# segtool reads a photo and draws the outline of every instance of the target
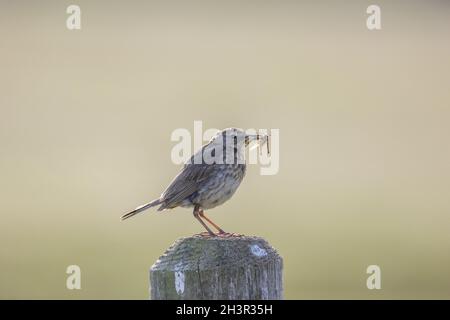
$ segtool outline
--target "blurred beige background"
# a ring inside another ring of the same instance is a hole
[[[121,299],[148,298],[148,268],[175,239],[203,231],[188,209],[176,209],[161,215],[153,212],[125,222],[118,220],[122,213],[158,196],[180,168],[170,161],[170,133],[177,128],[193,129],[193,120],[204,120],[204,127],[280,128],[280,174],[260,177],[257,166],[252,166],[234,199],[210,212],[210,216],[227,230],[264,237],[285,257],[285,297],[290,299],[341,298],[450,298],[450,41],[450,7],[447,1],[376,1],[382,8],[382,31],[366,30],[366,8],[374,1],[310,1],[245,1],[123,2],[78,0],[74,1],[1,1],[0,20],[0,243],[0,298]],[[82,31],[66,30],[66,7],[74,2],[82,8]],[[82,290],[66,290],[66,269],[72,263],[82,268]],[[382,290],[366,289],[366,268],[375,263],[382,269]]]

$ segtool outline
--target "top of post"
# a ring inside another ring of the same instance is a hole
[[[169,271],[203,270],[212,269],[219,267],[223,267],[246,264],[257,264],[281,258],[275,250],[265,239],[254,236],[205,237],[201,235],[194,235],[194,236],[178,239],[155,263],[151,268],[151,271],[165,270]]]

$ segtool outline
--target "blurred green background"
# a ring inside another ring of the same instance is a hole
[[[0,197],[0,298],[119,299],[148,299],[148,268],[178,238],[203,231],[188,209],[177,209],[160,214],[155,211],[122,223],[119,218],[122,213],[158,196],[181,168],[170,161],[170,133],[177,128],[193,129],[193,120],[203,120],[205,128],[280,128],[280,172],[275,176],[260,176],[258,166],[251,166],[241,187],[231,201],[209,212],[209,216],[228,231],[265,237],[284,257],[285,296],[289,299],[407,298],[450,298],[450,42],[450,4],[445,1],[375,1],[382,9],[382,31],[369,31],[366,27],[366,9],[373,1],[159,1],[0,1]],[[82,31],[66,30],[66,7],[76,2],[82,9]],[[367,290],[365,269],[373,263],[382,267],[382,290]],[[82,271],[82,290],[66,290],[66,266],[78,264]]]

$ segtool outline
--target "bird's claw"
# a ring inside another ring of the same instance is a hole
[[[219,237],[225,238],[238,237],[242,236],[242,235],[234,233],[224,232],[222,232],[217,235]]]
[[[222,232],[216,233],[203,232],[198,234],[197,235],[204,238],[214,237],[225,238],[237,237],[241,237],[244,235],[239,234],[226,232],[222,230]]]

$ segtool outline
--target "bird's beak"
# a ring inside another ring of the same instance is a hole
[[[247,146],[253,141],[258,141],[249,149],[252,150],[258,147],[262,148],[266,143],[267,145],[267,150],[268,154],[270,154],[270,150],[269,145],[270,136],[265,134],[257,134],[253,135],[246,135],[245,140],[245,145]]]
[[[245,146],[248,146],[251,142],[256,141],[260,140],[259,139],[259,135],[258,134],[252,135],[254,134],[247,134],[245,137]]]

